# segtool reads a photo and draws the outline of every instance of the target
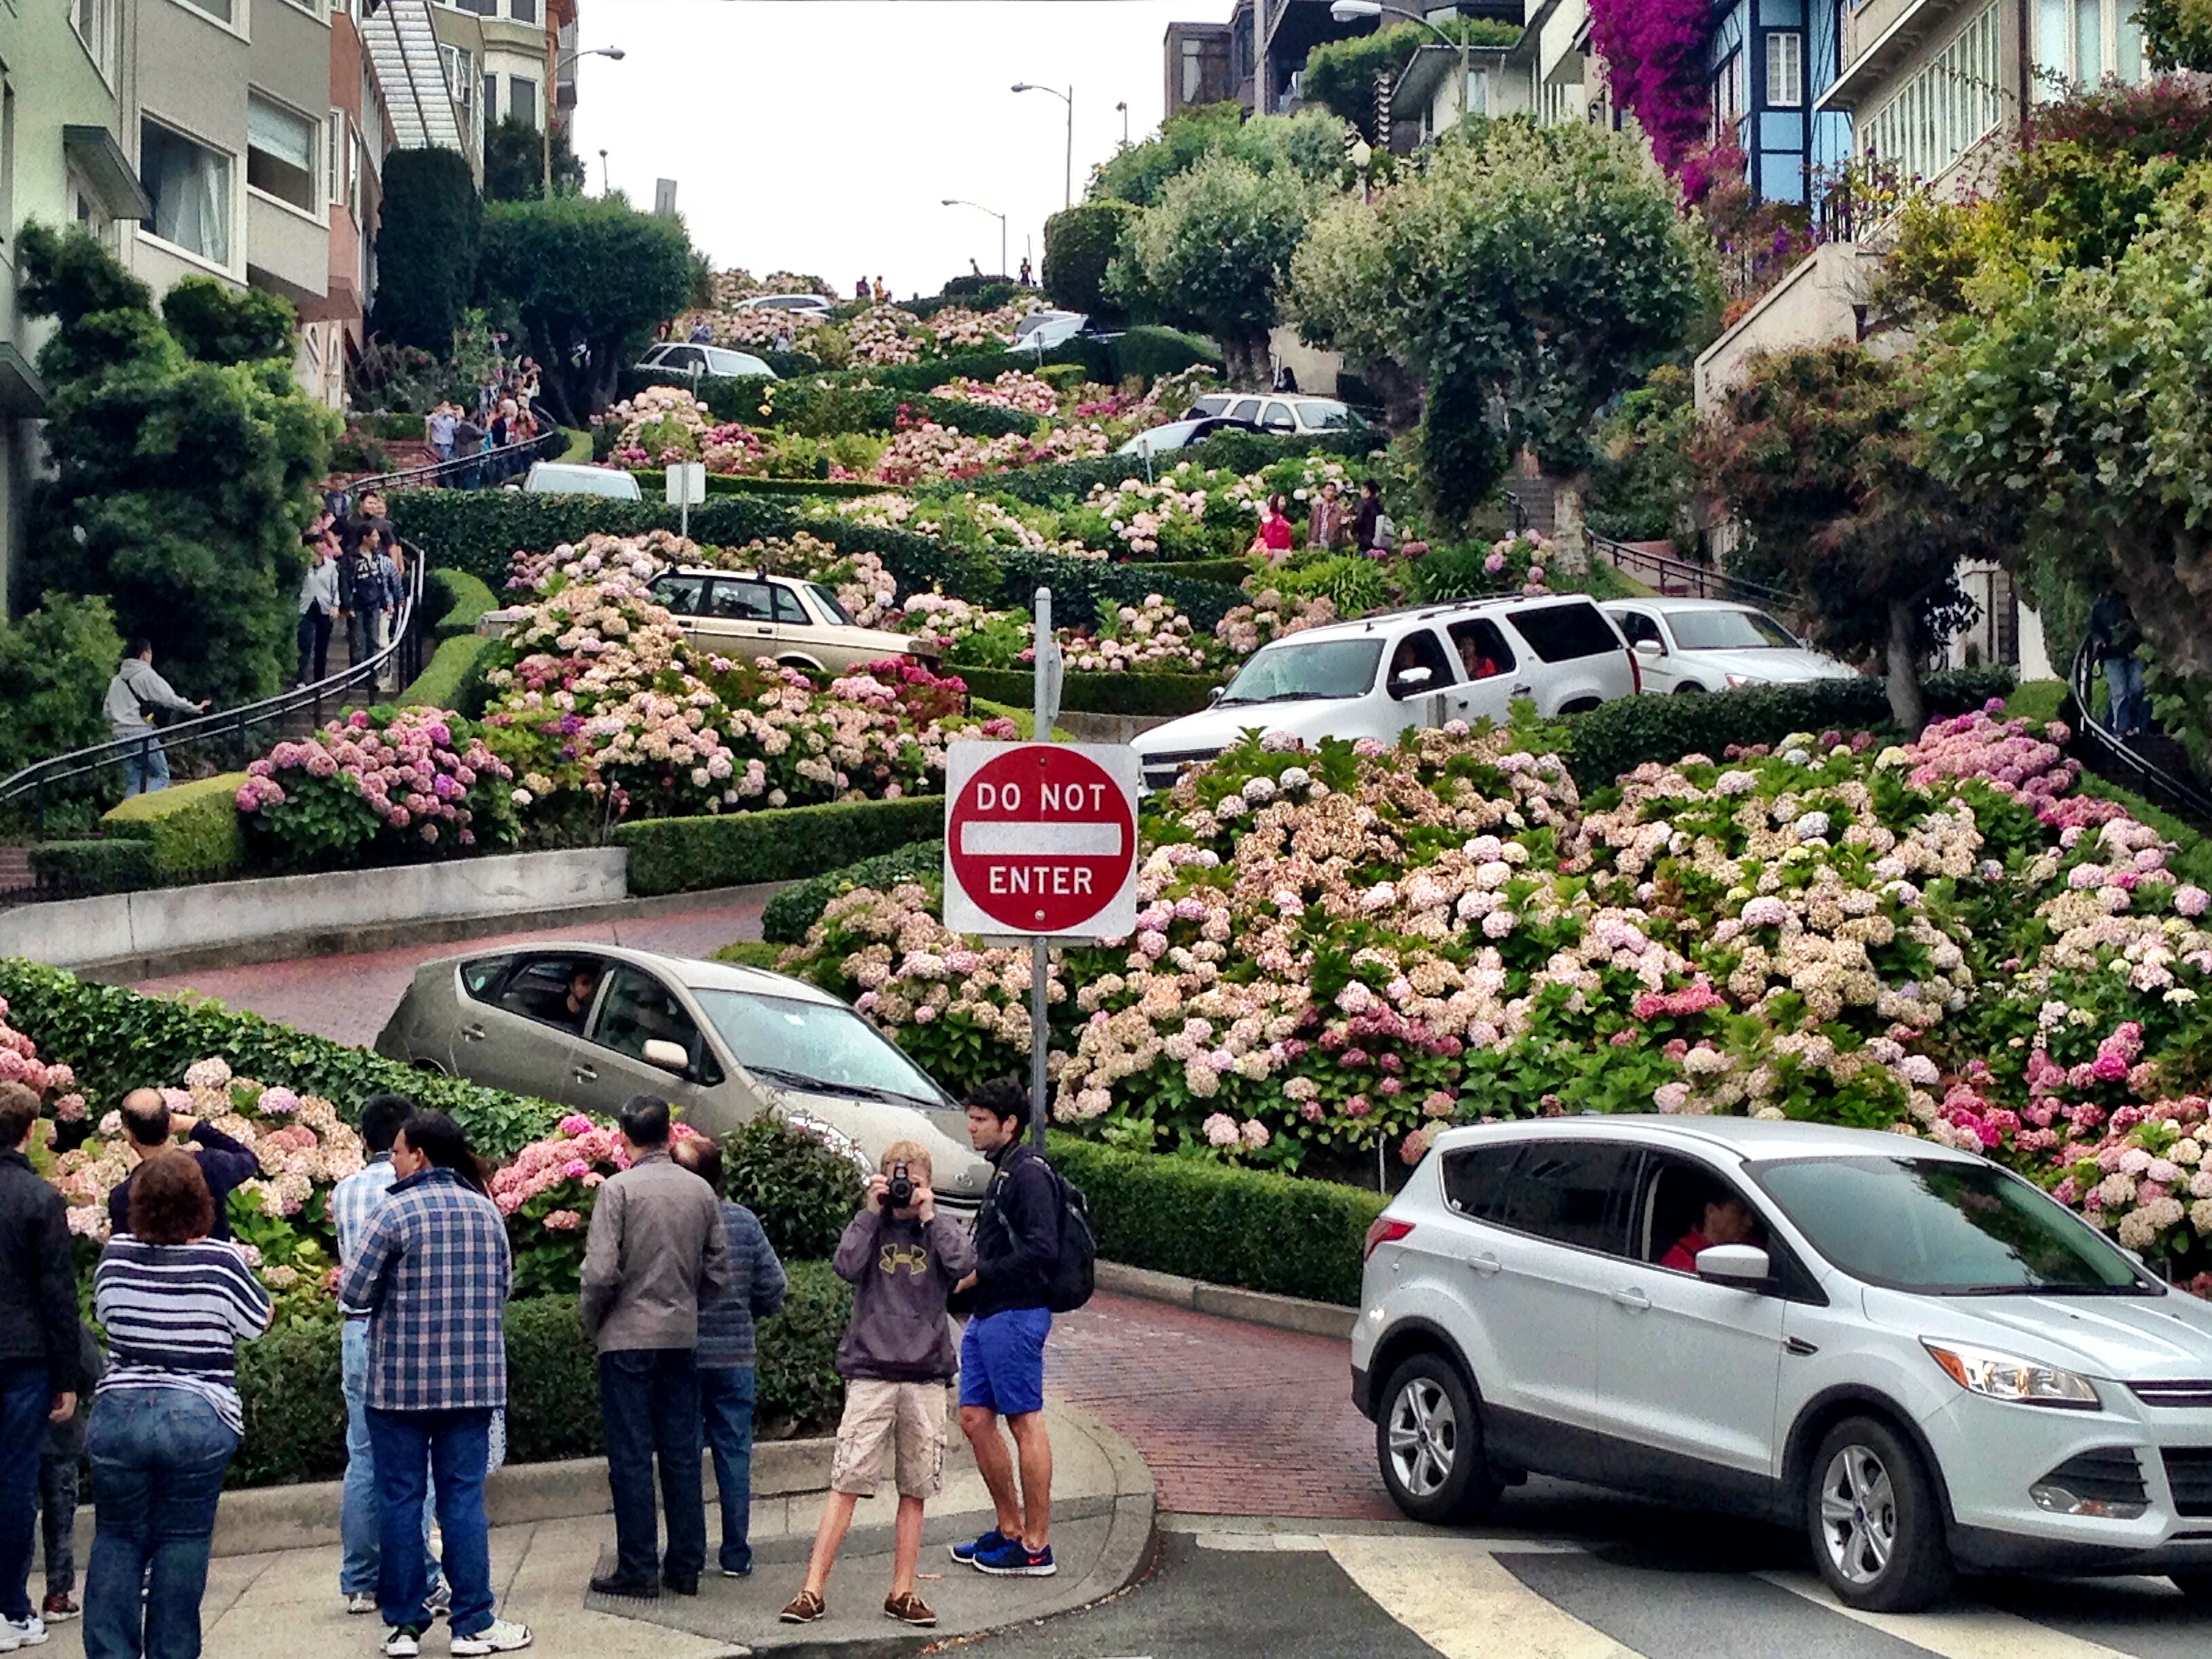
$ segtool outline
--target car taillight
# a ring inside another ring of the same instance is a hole
[[[1627,653],[1632,671],[1632,695],[1641,696],[1643,689],[1640,665],[1637,653],[1632,645]]]
[[[1415,1229],[1413,1223],[1387,1216],[1378,1218],[1372,1224],[1366,1234],[1363,1252],[1363,1261],[1370,1256],[1376,1249],[1383,1244],[1398,1242],[1407,1237]]]

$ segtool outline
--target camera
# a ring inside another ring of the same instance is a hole
[[[889,1178],[886,1201],[891,1208],[903,1208],[912,1206],[917,1187],[906,1164],[893,1164]]]

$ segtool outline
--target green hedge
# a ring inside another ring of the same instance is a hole
[[[1132,1152],[1055,1134],[1050,1144],[1050,1159],[1088,1198],[1101,1256],[1106,1260],[1218,1284],[1346,1305],[1359,1304],[1364,1234],[1389,1200],[1385,1195],[1349,1186],[1224,1165],[1197,1158]]]
[[[1243,556],[1229,558],[1149,562],[1143,568],[1164,579],[1182,580],[1237,588],[1257,568],[1255,560]]]
[[[149,842],[135,839],[97,839],[54,842],[31,846],[27,850],[27,863],[42,890],[63,896],[124,893],[157,885],[153,848]]]
[[[857,887],[887,888],[900,882],[937,874],[942,868],[943,841],[916,841],[905,846],[791,884],[769,899],[763,915],[763,939],[769,944],[799,945],[832,898]]]
[[[465,1127],[478,1150],[489,1156],[509,1157],[524,1145],[549,1133],[562,1114],[558,1106],[426,1072],[214,1003],[150,995],[79,979],[70,973],[20,958],[0,958],[0,996],[9,1005],[11,1022],[36,1034],[42,1055],[71,1064],[96,1111],[135,1086],[175,1083],[191,1062],[210,1055],[223,1057],[240,1073],[324,1096],[350,1118],[366,1097],[382,1091],[405,1093],[427,1108],[449,1112]]]
[[[459,569],[438,569],[428,574],[429,607],[436,616],[432,632],[441,641],[474,633],[479,618],[484,612],[499,607],[501,601],[494,588],[477,574]]]
[[[1204,362],[1218,369],[1224,364],[1221,351],[1209,341],[1175,329],[1154,325],[1139,325],[1132,327],[1111,342],[1118,379],[1135,376],[1149,382]]]
[[[1644,762],[1671,762],[1693,752],[1719,759],[1728,745],[1771,744],[1794,732],[1883,728],[1891,721],[1887,690],[1879,677],[1858,677],[1692,696],[1640,696],[1617,700],[1567,720],[1568,743],[1563,756],[1583,790],[1603,788]],[[1923,683],[1931,717],[1968,712],[2009,692],[2014,680],[2009,669],[1989,668],[1933,674]]]
[[[916,492],[925,495],[945,495],[983,489],[1039,506],[1061,500],[1082,500],[1096,484],[1116,485],[1127,478],[1143,478],[1146,469],[1140,456],[1109,455],[1016,469],[984,478],[947,482]],[[1229,430],[1154,460],[1155,475],[1186,460],[1249,474],[1288,457],[1314,453],[1335,454],[1352,463],[1360,459],[1355,434],[1315,434],[1287,438]]]
[[[1139,716],[1179,715],[1206,708],[1219,683],[1214,677],[1192,674],[1067,672],[1064,677],[1061,706],[1065,711]],[[957,666],[948,670],[965,681],[973,695],[999,702],[1034,704],[1034,676],[1023,671],[977,669]]]
[[[234,796],[246,778],[243,772],[221,775],[129,798],[105,814],[102,823],[109,836],[150,843],[154,878],[161,884],[216,878],[242,868],[246,861],[246,840]]]
[[[769,427],[805,436],[823,437],[846,433],[888,433],[894,429],[902,410],[910,420],[931,420],[982,438],[1033,432],[1040,417],[1020,411],[929,396],[924,392],[808,380],[769,381],[753,378],[708,381],[699,395],[716,420],[753,427]]]
[[[488,637],[471,633],[447,638],[439,644],[421,674],[394,696],[392,702],[399,707],[422,705],[458,711],[462,690],[494,641]]]
[[[704,484],[708,495],[763,495],[775,497],[802,497],[854,498],[886,493],[884,485],[860,481],[804,478],[773,478],[709,473]],[[659,469],[632,469],[647,500],[665,500],[665,472]]]
[[[344,1473],[346,1414],[341,1388],[341,1323],[335,1319],[283,1326],[240,1349],[238,1380],[245,1419],[245,1437],[226,1480],[234,1489],[337,1479]],[[504,1318],[508,1363],[507,1460],[516,1465],[604,1455],[594,1346],[585,1335],[574,1297],[534,1297],[509,1304]],[[836,1352],[850,1312],[850,1291],[823,1261],[787,1262],[792,1290],[782,1313],[759,1324],[756,1418],[767,1437],[829,1433],[842,1410],[842,1386],[835,1370]]]
[[[638,820],[617,826],[612,841],[629,850],[628,887],[632,895],[648,896],[809,877],[942,833],[944,798],[932,795],[884,801],[844,802],[710,817]]]

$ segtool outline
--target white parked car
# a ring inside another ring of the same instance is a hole
[[[692,647],[743,661],[767,656],[786,665],[815,672],[841,672],[862,664],[896,658],[915,658],[933,664],[936,657],[922,651],[913,635],[860,626],[827,585],[790,577],[702,568],[682,568],[664,572],[653,580],[649,592],[654,602],[670,610]]]
[[[669,342],[651,346],[635,367],[639,371],[683,376],[690,379],[757,377],[778,379],[772,368],[760,357],[746,352],[702,343]]]
[[[1645,694],[1699,693],[1759,685],[1855,678],[1856,671],[1835,659],[1809,648],[1766,612],[1753,605],[1733,601],[1655,598],[1607,602],[1604,607],[1639,657]]]
[[[1064,343],[1083,332],[1088,323],[1087,314],[1058,310],[1040,310],[1029,313],[1017,325],[1013,349],[1045,351]]]
[[[740,302],[736,310],[774,310],[791,313],[796,317],[826,319],[833,311],[835,301],[817,294],[785,294],[753,296]]]
[[[589,464],[538,461],[532,464],[521,487],[523,493],[539,495],[584,495],[631,501],[641,500],[641,492],[635,476],[627,471]]]
[[[1248,660],[1209,708],[1149,730],[1133,741],[1146,788],[1170,788],[1185,766],[1219,755],[1249,728],[1288,732],[1312,744],[1325,737],[1395,741],[1405,729],[1439,726],[1452,720],[1504,721],[1512,700],[1527,696],[1544,716],[1583,710],[1636,691],[1635,660],[1603,612],[1586,596],[1564,595],[1467,601],[1388,612],[1303,631],[1265,646]]]
[[[1353,430],[1358,420],[1347,404],[1338,400],[1285,393],[1260,395],[1217,392],[1201,396],[1184,412],[1184,418],[1224,417],[1249,423],[1279,436]]]
[[[1974,1154],[1869,1131],[1714,1116],[1588,1116],[1455,1129],[1441,1137],[1371,1230],[1352,1358],[1354,1400],[1375,1422],[1382,1476],[1401,1509],[1423,1522],[1472,1520],[1527,1474],[1542,1474],[1730,1511],[1803,1529],[1826,1583],[1849,1607],[1879,1613],[1914,1612],[1942,1595],[1954,1571],[2164,1574],[2199,1602],[2212,1598],[2212,1305],[2162,1284],[2094,1227],[2040,1190]]]

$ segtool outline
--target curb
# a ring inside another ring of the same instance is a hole
[[[1218,1317],[1299,1334],[1348,1341],[1357,1324],[1358,1310],[1286,1296],[1218,1285],[1188,1278],[1101,1260],[1097,1265],[1097,1289],[1106,1292],[1189,1309]]]

